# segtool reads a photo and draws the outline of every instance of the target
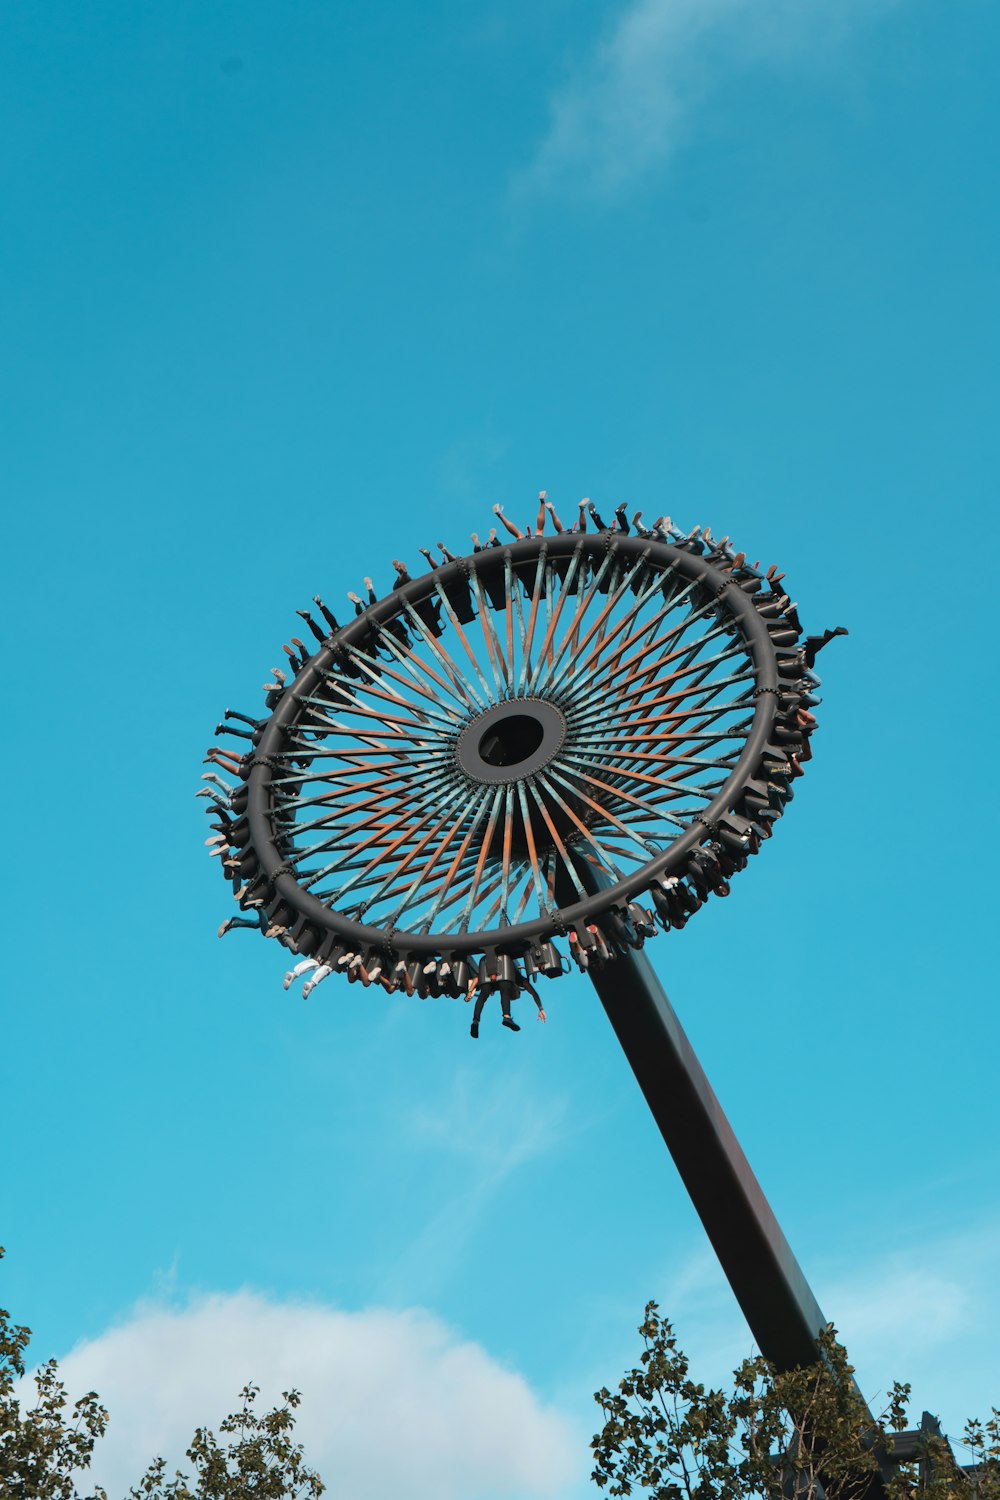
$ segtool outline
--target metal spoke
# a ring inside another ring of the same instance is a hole
[[[569,572],[561,588],[556,605],[548,624],[546,640],[530,683],[530,691],[534,694],[540,694],[545,684],[549,683],[562,653],[580,625],[592,601],[600,592],[600,583],[610,566],[610,555],[605,555],[597,569],[592,571],[591,582],[587,585],[584,567],[580,569],[575,608],[558,647],[553,643],[563,607],[573,591],[569,587]],[[558,574],[553,570],[553,579],[558,581]]]
[[[582,899],[586,896],[586,891],[580,881],[573,861],[569,858],[566,847],[550,814],[544,798],[540,794],[534,778],[527,782],[528,791],[532,797],[564,866]],[[547,887],[547,896],[550,902],[555,905],[552,894]]]
[[[546,909],[546,894],[541,874],[532,823],[523,781],[518,781],[517,791],[522,817],[528,851],[529,864],[537,893],[540,911],[544,913]]]
[[[467,799],[457,819],[450,819],[446,834],[414,877],[399,904],[394,908],[390,920],[392,926],[397,925],[403,912],[422,888],[426,880],[469,818],[470,808],[485,807],[486,797],[481,794]],[[455,863],[459,863],[474,834],[478,819],[467,830],[465,837],[459,848]],[[396,879],[406,866],[402,864],[391,872],[390,879]]]
[[[510,875],[513,831],[513,800],[514,794],[512,785],[507,785],[504,789],[505,800],[502,851],[502,878],[501,893],[502,907],[506,912],[508,901],[508,887]]]
[[[452,683],[473,713],[477,713],[485,706],[470,682],[461,673],[447,651],[426,627],[413,607],[407,601],[403,606],[409,625],[422,639],[428,648],[441,664]],[[430,675],[430,669],[425,662],[420,664]]]
[[[423,803],[431,809],[422,817],[414,819],[413,813],[420,810],[408,807],[402,815],[383,825],[370,825],[374,831],[358,843],[352,843],[348,854],[355,859],[367,849],[380,844],[380,851],[376,858],[389,857],[400,846],[426,826],[438,804],[433,796]],[[357,826],[342,831],[339,837],[296,853],[297,862],[336,846],[342,837],[354,838],[357,831]],[[324,879],[335,870],[344,865],[346,854],[320,870],[311,872],[304,878],[303,883],[307,887],[315,884],[317,880]],[[404,826],[404,832],[389,842],[385,836]]]
[[[452,863],[445,875],[440,889],[444,894],[449,888],[469,851],[479,827],[489,808],[489,788],[484,790],[478,802],[475,815]],[[429,931],[435,917],[444,904],[442,899],[438,899],[434,904],[424,920],[423,931]]]
[[[620,583],[613,589],[609,588],[607,602],[582,639],[575,642],[570,665],[574,671],[581,654],[608,621],[632,581],[643,569],[648,553],[644,553],[629,569]],[[538,690],[545,686],[557,687],[559,679],[554,670],[573,639],[575,629],[582,620],[584,610],[579,609],[553,659],[552,665],[539,681]],[[659,591],[660,582],[656,579],[637,599],[625,620],[632,616],[652,594]],[[595,593],[599,591],[599,584],[611,560],[610,553],[596,575],[587,602],[588,606]],[[624,622],[619,622],[614,633],[624,627]],[[599,649],[604,643],[607,638],[599,640]]]
[[[529,679],[528,688],[529,696],[534,690],[534,682],[542,669],[542,663],[547,660],[551,649],[553,637],[564,605],[569,593],[570,579],[575,576],[575,572],[583,554],[578,550],[573,554],[568,567],[566,577],[562,582],[561,590],[553,608],[551,584],[554,573],[547,570],[546,581],[546,604],[548,621],[544,640],[540,648],[538,665]]]
[[[391,925],[395,925],[396,918],[416,892],[425,873],[433,866],[435,859],[451,840],[456,824],[450,812],[446,812],[439,822],[396,864],[382,884],[362,906],[362,910],[374,904],[392,881],[407,871],[415,859],[422,855],[427,846],[446,827],[447,833],[435,853],[423,868],[412,878],[406,894],[389,921]],[[460,826],[464,815],[464,810],[457,821]]]
[[[477,890],[495,833],[504,793],[503,787],[498,787],[494,795],[493,804],[490,811],[486,830],[477,860],[467,905],[462,913],[459,931],[466,931],[475,905]]]
[[[606,768],[579,756],[567,756],[567,761],[562,768],[561,774],[578,782],[583,782],[631,805],[648,810],[648,805],[639,797],[625,789],[620,783],[612,784],[592,774],[593,770]],[[644,784],[664,785],[659,779],[615,767],[614,775]],[[577,787],[574,792],[605,817],[615,820],[606,805],[595,801]],[[681,826],[682,822],[668,814],[661,814]]]
[[[514,635],[513,602],[514,591],[511,561],[509,555],[505,557],[504,570],[505,590],[506,658],[507,667],[506,678],[508,692],[512,691],[514,675]]]
[[[446,732],[461,722],[459,716],[436,705],[433,709],[423,708],[393,689],[386,687],[377,687],[374,682],[359,684],[351,679],[326,670],[323,675],[328,680],[335,683],[340,691],[346,695],[349,691],[353,699],[357,691],[395,706],[408,709],[417,716],[416,723],[425,730],[434,723],[443,725]],[[354,704],[342,701],[333,704],[327,699],[313,695],[301,695],[299,701],[327,712],[332,706],[342,711],[354,711]]]
[[[725,687],[755,680],[753,672],[741,671],[713,683],[709,689],[705,689],[703,683],[688,684],[679,690],[656,699],[656,703],[678,703],[703,691],[707,692],[706,702]],[[612,700],[619,705],[641,701],[641,693],[623,695],[609,690],[599,699],[588,707],[585,697],[582,701],[583,706],[578,709],[574,703],[574,719],[579,722],[594,720],[604,721],[607,712],[601,707],[601,702]],[[664,682],[650,683],[650,690],[658,690],[666,684]],[[733,700],[733,706],[739,704],[745,706],[745,696]],[[698,713],[700,707],[696,705],[686,712]],[[680,717],[680,714],[671,714],[671,717]]]
[[[477,658],[447,596],[444,591],[439,581],[435,580],[436,591],[451,625],[455,632],[469,660],[486,696],[486,702],[492,701],[492,691],[481,669]]]
[[[433,705],[436,710],[457,720],[459,716],[451,706],[429,687],[419,674],[417,667],[424,669],[424,674],[454,697],[453,689],[420,663],[413,653],[404,649],[388,631],[383,631],[380,643],[404,671],[397,671],[387,663],[378,661],[356,645],[344,645],[344,652],[364,676],[370,680],[389,678]],[[324,669],[323,676],[335,676],[329,669]],[[346,676],[346,681],[353,684],[356,679]]]
[[[683,590],[667,599],[663,607],[631,634],[621,641],[614,652],[608,653],[606,649],[609,642],[605,639],[605,667],[611,671],[618,671],[621,656],[633,645],[656,630],[664,621],[687,601],[695,586],[690,582]],[[641,607],[659,588],[655,583],[643,598],[623,618],[609,635],[612,640],[629,628],[636,618]],[[657,643],[672,639],[674,635],[686,629],[696,615],[690,614],[663,635],[656,638]],[[593,666],[594,652],[591,658],[577,665],[578,675],[583,675]]]
[[[711,609],[710,604],[691,611],[675,624],[661,631],[658,627],[665,622],[678,606],[677,601],[673,600],[650,619],[623,637],[611,652],[605,651],[603,660],[598,664],[594,655],[578,665],[577,676],[590,676],[601,682],[611,677],[627,676],[635,670],[636,666],[654,652],[659,652],[658,660],[668,659],[666,648],[679,640]],[[674,654],[682,655],[692,648],[689,642]],[[626,660],[626,653],[645,641],[644,645]],[[713,635],[711,630],[699,636],[699,644]],[[721,632],[727,628],[724,623],[714,627]]]
[[[546,794],[554,799],[561,809],[575,826],[584,839],[598,854],[603,866],[612,870],[617,876],[619,881],[625,878],[624,874],[613,860],[605,858],[603,847],[592,831],[577,815],[573,808],[562,796],[555,782],[560,781],[565,786],[565,781],[549,768],[538,778]],[[575,798],[578,794],[575,788],[567,788],[570,792],[571,797]]]
[[[430,691],[417,675],[418,671],[458,702],[466,712],[474,701],[470,699],[467,685],[462,683],[459,688],[436,672],[412,650],[406,650],[397,642],[389,631],[383,630],[380,636],[380,644],[411,676],[414,690],[421,693],[432,701],[444,707],[443,701]],[[378,663],[354,646],[346,646],[346,650],[351,659],[360,662],[370,663],[378,670],[389,672],[390,668]],[[404,681],[397,674],[393,674],[399,680]]]
[[[522,645],[522,662],[518,690],[519,696],[525,696],[528,681],[531,674],[531,653],[538,611],[543,585],[547,586],[550,566],[547,557],[547,549],[543,546],[539,552],[536,568],[528,620]]]
[[[725,625],[719,625],[700,636],[696,642],[689,642],[672,651],[666,651],[665,647],[681,639],[692,621],[690,616],[663,635],[656,636],[626,661],[623,653],[642,638],[645,632],[637,632],[623,641],[613,657],[613,672],[616,680],[623,678],[627,682],[633,679],[640,664],[656,651],[655,670],[659,669],[668,664],[694,654],[718,636],[731,634]],[[611,675],[612,663],[592,674],[596,686],[604,681]],[[732,652],[745,651],[741,640],[732,648]]]
[[[600,584],[612,565],[611,553],[607,553],[594,573],[589,586],[579,588],[576,609],[558,647],[553,649],[547,658],[545,667],[539,669],[532,682],[532,692],[541,693],[552,678],[556,667],[582,621],[593,600],[601,593]],[[562,599],[567,598],[567,592],[564,588]]]
[[[491,611],[483,595],[476,568],[470,570],[470,586],[475,602],[483,632],[483,637],[495,682],[497,697],[504,697],[510,681],[507,664],[496,632],[493,626]]]
[[[353,848],[352,853],[356,854],[375,843],[381,844],[378,851],[359,873],[351,876],[338,890],[337,899],[342,898],[357,882],[360,877],[376,869],[382,861],[391,859],[398,851],[431,823],[435,812],[442,806],[449,806],[454,797],[450,797],[438,804],[433,811],[410,823],[396,838],[387,843],[383,843],[384,835],[400,825],[403,820],[398,820]],[[325,878],[342,862],[336,861],[322,871],[308,877],[303,883],[308,886],[320,878]],[[413,856],[412,852],[401,864],[395,867],[397,874]],[[440,820],[437,830],[447,821],[446,817]]]

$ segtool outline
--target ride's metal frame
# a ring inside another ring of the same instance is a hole
[[[781,1370],[811,1363],[817,1358],[817,1337],[826,1321],[644,951],[632,949],[588,973],[762,1353]],[[576,860],[577,883],[565,882],[558,916],[569,927],[632,897],[652,875],[662,878],[683,870],[687,855],[706,838],[706,828],[732,808],[735,790],[753,769],[771,739],[781,685],[774,642],[752,595],[742,589],[734,575],[723,581],[709,558],[649,538],[601,532],[519,540],[475,554],[475,573],[487,586],[494,573],[509,568],[519,580],[535,571],[540,552],[555,564],[579,557],[596,568],[612,553],[624,562],[648,558],[684,581],[711,589],[714,603],[733,615],[752,654],[756,686],[752,723],[735,768],[705,812],[635,880],[614,884],[602,879],[586,860]],[[306,661],[266,723],[250,760],[246,806],[249,840],[269,889],[319,931],[365,948],[378,939],[377,932],[332,910],[298,883],[275,836],[271,778],[302,704],[323,688],[326,673],[344,661],[348,647],[368,647],[404,609],[415,609],[468,582],[469,560],[458,558],[401,585],[350,620]],[[468,957],[483,947],[481,933],[449,934],[448,953]],[[441,952],[440,934],[406,934],[407,951],[431,957]],[[555,929],[551,920],[541,919],[518,927],[519,941],[548,939]],[[579,901],[578,884],[585,886],[588,899]]]
[[[609,886],[596,897],[560,910],[561,920],[568,926],[642,892],[650,879],[682,872],[688,854],[707,839],[707,827],[732,809],[735,788],[744,781],[772,738],[781,683],[767,622],[735,579],[721,584],[717,570],[702,556],[637,536],[605,533],[567,534],[542,539],[541,546],[552,561],[570,560],[576,553],[601,560],[611,551],[624,559],[648,557],[682,578],[717,590],[716,603],[734,615],[752,651],[757,682],[753,720],[734,770],[701,816],[641,871],[643,877]],[[321,646],[297,675],[264,728],[250,766],[247,807],[250,846],[256,852],[261,874],[273,891],[319,931],[359,946],[379,945],[382,934],[331,909],[298,884],[274,835],[271,781],[277,755],[284,750],[286,732],[295,721],[301,701],[317,691],[345,648],[365,644],[399,614],[401,605],[417,606],[431,601],[453,581],[464,580],[465,559],[456,559],[395,589],[342,627],[333,642]],[[482,550],[475,558],[477,575],[485,579],[508,562],[518,577],[534,569],[540,550],[538,538],[526,538],[506,546]],[[430,958],[442,952],[442,938],[434,934],[405,934],[406,951]],[[483,949],[481,933],[450,934],[445,942],[449,953],[463,958]],[[553,920],[540,919],[517,926],[518,941],[545,940],[558,930]]]
[[[709,603],[734,617],[752,660],[756,683],[752,721],[737,763],[708,807],[635,877],[614,885],[585,859],[573,858],[574,880],[565,867],[557,882],[558,922],[546,917],[519,925],[511,935],[522,948],[613,909],[647,889],[650,881],[684,873],[685,862],[718,820],[731,813],[741,788],[773,741],[780,696],[796,690],[784,677],[781,657],[801,659],[801,641],[784,647],[735,571],[722,578],[712,559],[653,538],[603,530],[524,538],[443,563],[422,576],[404,582],[334,632],[302,666],[257,737],[249,762],[245,806],[249,847],[259,863],[254,875],[314,933],[365,949],[377,948],[385,935],[332,909],[299,884],[275,833],[272,776],[303,703],[322,690],[326,674],[345,664],[347,647],[372,647],[395,619],[468,584],[473,562],[477,588],[499,569],[523,583],[542,555],[563,564],[580,555],[595,569],[613,552],[623,561],[648,558],[669,573],[710,591]],[[781,1372],[812,1364],[822,1356],[819,1335],[828,1324],[645,952],[635,946],[588,970],[592,983],[762,1354]],[[405,933],[405,951],[415,958],[471,958],[485,946],[482,932]],[[900,1434],[895,1461],[911,1457],[917,1434]],[[883,1455],[870,1494],[882,1494],[891,1466]],[[511,709],[525,706],[524,698],[510,695]]]

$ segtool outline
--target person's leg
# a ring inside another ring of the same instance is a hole
[[[480,991],[476,999],[474,1009],[473,1020],[470,1029],[470,1035],[474,1038],[478,1038],[479,1034],[479,1025],[484,1005],[488,994]]]
[[[328,964],[321,964],[316,968],[314,973],[307,979],[303,985],[302,994],[303,999],[306,999],[316,986],[323,982],[328,975],[332,972],[332,966]]]
[[[284,989],[287,990],[293,982],[311,969],[318,967],[318,961],[313,958],[307,958],[302,960],[286,973],[283,984]]]
[[[511,1013],[511,987],[507,984],[501,984],[500,989],[502,1012],[502,1026],[515,1031],[520,1031],[519,1025],[512,1020]]]

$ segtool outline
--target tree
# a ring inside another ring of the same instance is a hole
[[[108,1414],[94,1391],[82,1396],[71,1408],[54,1359],[41,1366],[34,1376],[35,1404],[24,1410],[16,1393],[16,1383],[24,1377],[31,1329],[13,1323],[8,1312],[0,1308],[0,1494],[4,1500],[109,1500],[105,1491],[97,1485],[87,1494],[77,1488],[76,1478],[89,1468],[95,1444],[108,1427]],[[220,1434],[231,1441],[222,1444],[209,1429],[198,1428],[186,1453],[194,1468],[193,1480],[179,1473],[167,1478],[165,1460],[156,1458],[137,1487],[130,1490],[130,1500],[318,1500],[325,1488],[318,1475],[306,1467],[302,1447],[291,1440],[301,1395],[294,1390],[283,1393],[283,1403],[261,1416],[255,1409],[258,1388],[248,1385],[241,1393],[242,1407],[220,1424]]]
[[[825,1495],[825,1500],[862,1500],[894,1442],[907,1425],[908,1386],[893,1384],[885,1410],[873,1422],[853,1380],[853,1370],[831,1327],[820,1338],[823,1359],[811,1368],[779,1373],[762,1358],[747,1360],[735,1371],[731,1393],[710,1389],[690,1379],[688,1358],[680,1349],[671,1324],[650,1301],[639,1329],[644,1345],[639,1366],[626,1373],[615,1394],[604,1388],[595,1394],[605,1423],[593,1440],[595,1483],[611,1497],[625,1497],[644,1490],[656,1500],[786,1500]],[[994,1410],[991,1421],[967,1423],[964,1437],[976,1467],[972,1473],[959,1469],[949,1444],[930,1425],[914,1462],[889,1466],[889,1500],[1000,1500],[1000,1413]]]
[[[109,1416],[94,1392],[87,1393],[67,1412],[68,1399],[54,1360],[46,1363],[35,1373],[36,1401],[32,1407],[24,1412],[15,1393],[15,1383],[26,1374],[24,1356],[30,1341],[30,1328],[12,1323],[8,1312],[0,1307],[0,1493],[12,1500],[99,1500],[108,1500],[100,1487],[84,1498],[75,1487],[74,1474],[88,1468],[95,1441],[104,1433]]]
[[[266,1500],[318,1500],[325,1488],[318,1475],[305,1467],[302,1447],[290,1440],[300,1396],[295,1390],[283,1392],[284,1404],[261,1416],[253,1409],[259,1389],[249,1384],[241,1391],[242,1408],[220,1423],[220,1433],[235,1440],[223,1448],[212,1432],[199,1427],[186,1454],[196,1468],[194,1484],[179,1473],[167,1480],[164,1459],[156,1459],[137,1488],[130,1490],[130,1500],[244,1500],[251,1496]]]

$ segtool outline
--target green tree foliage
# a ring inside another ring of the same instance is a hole
[[[593,1442],[595,1484],[612,1498],[643,1492],[658,1500],[800,1500],[822,1495],[827,1500],[863,1500],[882,1465],[889,1500],[1000,1500],[1000,1413],[985,1423],[969,1422],[964,1438],[975,1473],[960,1470],[947,1441],[929,1429],[912,1464],[887,1464],[896,1436],[906,1428],[909,1386],[893,1385],[884,1411],[873,1421],[857,1388],[845,1352],[829,1328],[821,1338],[822,1360],[812,1368],[779,1374],[762,1358],[747,1360],[734,1373],[731,1392],[709,1389],[691,1379],[688,1358],[679,1347],[672,1326],[651,1301],[639,1330],[644,1344],[639,1366],[626,1373],[614,1394],[605,1387],[594,1395],[605,1421]]]
[[[95,1392],[89,1392],[70,1406],[54,1360],[43,1365],[34,1376],[35,1400],[26,1407],[16,1395],[17,1384],[24,1376],[31,1329],[13,1323],[8,1312],[0,1308],[0,1495],[5,1500],[109,1500],[103,1488],[78,1489],[76,1479],[88,1469],[96,1442],[105,1432],[109,1417]],[[318,1500],[325,1488],[317,1474],[306,1467],[301,1446],[292,1437],[300,1394],[295,1390],[283,1393],[283,1403],[262,1415],[256,1409],[257,1387],[247,1386],[241,1393],[242,1407],[220,1424],[221,1443],[210,1430],[198,1428],[186,1453],[194,1469],[193,1478],[177,1473],[168,1478],[164,1459],[155,1459],[129,1500]]]
[[[156,1459],[138,1486],[130,1491],[130,1500],[264,1500],[318,1500],[325,1488],[318,1475],[305,1467],[302,1446],[293,1442],[294,1412],[301,1400],[298,1391],[283,1392],[284,1404],[260,1416],[254,1408],[259,1389],[248,1384],[241,1393],[242,1408],[220,1423],[220,1434],[232,1440],[223,1446],[209,1430],[198,1428],[186,1454],[196,1469],[193,1480],[178,1473],[167,1480],[165,1460]]]
[[[30,1339],[30,1329],[11,1322],[9,1312],[0,1308],[0,1495],[8,1500],[108,1500],[104,1491],[97,1487],[87,1496],[76,1489],[74,1475],[88,1468],[95,1442],[105,1431],[108,1417],[95,1392],[86,1393],[70,1409],[64,1386],[59,1382],[56,1361],[49,1361],[34,1374],[35,1402],[24,1410],[15,1393],[16,1383],[26,1374],[25,1355]]]
[[[991,1417],[984,1422],[978,1419],[972,1419],[966,1423],[963,1436],[963,1445],[969,1454],[971,1464],[975,1466],[974,1488],[976,1500],[1000,1500],[1000,1410],[991,1407]]]

